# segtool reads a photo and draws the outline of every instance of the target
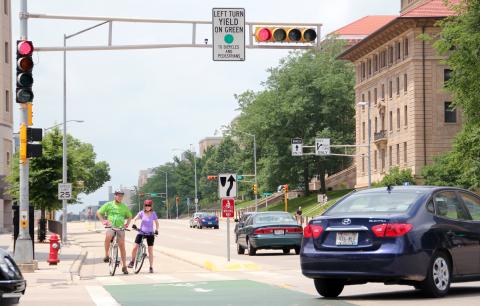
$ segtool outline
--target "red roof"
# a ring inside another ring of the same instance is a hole
[[[397,17],[393,16],[387,15],[389,16],[367,16],[353,22],[333,32],[333,34],[342,35],[368,35],[374,32],[391,21]]]
[[[451,16],[456,14],[452,9],[445,5],[444,0],[429,0],[423,4],[413,8],[401,14],[401,17],[442,17]],[[448,0],[452,4],[458,4],[461,0]]]

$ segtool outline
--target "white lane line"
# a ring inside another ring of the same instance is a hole
[[[158,275],[152,274],[154,275],[145,275],[145,277],[154,281],[163,282],[180,282],[180,279],[167,275]]]
[[[119,278],[114,276],[115,277],[110,276],[107,276],[103,277],[96,277],[96,280],[103,284],[125,284],[125,281]]]
[[[86,286],[86,289],[90,296],[90,297],[94,303],[98,306],[121,306],[103,287],[99,286]]]
[[[198,277],[210,280],[231,280],[236,279],[227,276],[216,273],[197,273],[193,274],[197,277]]]

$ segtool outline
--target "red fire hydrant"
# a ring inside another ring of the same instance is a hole
[[[47,262],[51,265],[57,265],[58,261],[59,263],[60,261],[58,257],[58,253],[60,249],[59,237],[55,234],[52,234],[50,237],[50,250],[49,257]]]

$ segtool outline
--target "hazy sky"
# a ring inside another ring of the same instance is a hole
[[[268,68],[276,65],[288,52],[280,50],[246,50],[246,62],[212,62],[212,49],[157,49],[159,50],[71,52],[67,55],[67,87],[68,119],[85,120],[85,123],[69,123],[68,132],[83,141],[94,145],[98,160],[104,160],[110,163],[112,180],[94,194],[82,197],[85,203],[94,204],[107,197],[107,186],[132,186],[137,184],[139,170],[159,165],[172,160],[174,153],[171,148],[188,148],[191,143],[198,149],[198,141],[207,136],[212,136],[215,130],[235,118],[237,105],[232,95],[249,89],[256,90],[262,89],[260,83],[266,79]],[[276,0],[247,0],[243,1],[187,0],[166,1],[162,0],[30,0],[27,5],[30,13],[66,15],[130,17],[167,19],[211,20],[211,8],[216,7],[245,7],[247,21],[289,22],[321,22],[323,35],[366,15],[398,14],[401,0],[298,0],[294,1]],[[39,52],[34,55],[34,72],[34,126],[46,128],[62,121],[62,52]],[[114,24],[113,43],[178,43],[191,41],[191,30],[185,26],[145,26],[134,24]],[[30,19],[29,24],[29,37],[36,46],[59,46],[63,44],[63,33],[70,34],[95,24],[90,22]],[[67,41],[69,45],[106,44],[108,28],[104,26]],[[12,1],[12,15],[13,41],[18,37],[18,1]],[[210,28],[199,27],[198,43],[211,36]],[[18,112],[14,115],[16,131],[18,124]]]

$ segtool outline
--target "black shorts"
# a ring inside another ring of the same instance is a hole
[[[149,246],[153,246],[154,245],[154,241],[155,237],[154,235],[149,235],[137,234],[136,238],[135,239],[135,243],[137,244],[141,244],[142,242],[142,238],[145,237],[147,242],[148,247]]]

